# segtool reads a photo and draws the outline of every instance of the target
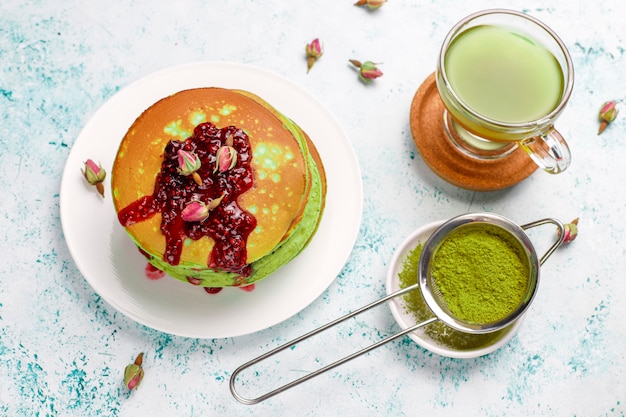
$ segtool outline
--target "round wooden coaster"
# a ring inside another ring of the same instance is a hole
[[[441,178],[454,185],[465,189],[479,191],[492,191],[506,188],[516,184],[526,178],[536,170],[537,166],[520,147],[507,157],[489,160],[480,160],[469,156],[461,152],[450,142],[445,131],[443,119],[444,105],[440,98],[433,72],[423,83],[416,92],[411,105],[410,114],[410,126],[414,141],[425,163]]]

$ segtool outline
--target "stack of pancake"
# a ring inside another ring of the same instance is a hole
[[[326,179],[322,162],[311,140],[301,128],[262,99],[247,91],[218,88],[200,88],[182,91],[160,100],[143,112],[130,128],[121,143],[112,170],[112,196],[119,220],[148,262],[173,277],[205,287],[245,286],[266,277],[298,255],[307,245],[317,230],[325,205]],[[179,169],[179,149],[199,158],[198,180]],[[187,205],[199,202],[211,208],[206,219],[185,221],[181,214]],[[225,146],[231,146],[236,154],[234,164],[225,171],[216,168],[218,150]]]

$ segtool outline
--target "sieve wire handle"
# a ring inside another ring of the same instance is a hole
[[[520,226],[524,230],[539,226],[546,224],[553,224],[557,226],[558,238],[554,243],[544,254],[539,260],[539,264],[542,265],[552,254],[552,253],[562,245],[565,239],[565,229],[563,224],[558,220],[551,218],[547,218],[539,220]]]
[[[373,350],[389,342],[405,335],[417,329],[439,320],[438,318],[434,317],[410,327],[334,362],[255,398],[247,398],[240,395],[235,386],[238,375],[246,369],[272,356],[320,333],[344,321],[360,314],[394,298],[419,288],[419,282],[406,288],[397,291],[309,332],[258,357],[247,362],[236,369],[230,377],[230,390],[235,399],[244,404],[250,405],[259,403],[284,391],[291,388]],[[520,226],[525,230],[547,224],[554,224],[557,228],[558,238],[539,260],[541,266],[552,254],[559,247],[563,244],[565,237],[565,229],[562,223],[556,219],[546,218]]]
[[[249,405],[256,404],[310,379],[347,362],[417,329],[439,320],[434,317],[410,327],[334,362],[284,385],[256,398],[246,398],[240,395],[236,390],[235,383],[238,375],[244,370],[270,357],[334,326],[348,319],[356,316],[370,309],[394,298],[419,288],[419,282],[408,287],[397,291],[326,324],[303,335],[264,354],[242,365],[235,370],[231,376],[230,381],[230,389],[232,394],[239,402]]]

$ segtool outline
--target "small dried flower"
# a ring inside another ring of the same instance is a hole
[[[237,151],[233,148],[232,143],[232,135],[227,140],[225,145],[221,146],[218,150],[216,156],[216,165],[213,172],[215,173],[218,172],[222,173],[234,168],[237,162]]]
[[[318,58],[319,59],[323,54],[323,48],[319,39],[315,38],[311,43],[307,44],[305,49],[307,58],[307,73],[308,73]]]
[[[226,195],[221,195],[221,196],[210,201],[207,205],[209,211],[214,209],[218,207],[225,196]]]
[[[80,171],[82,171],[83,175],[89,184],[94,185],[101,196],[104,197],[104,189],[103,182],[106,176],[106,172],[101,165],[96,164],[93,160],[89,159],[84,163],[84,169]]]
[[[142,367],[143,357],[144,353],[142,351],[136,358],[133,364],[126,366],[124,373],[124,383],[126,387],[130,390],[137,388],[140,384],[144,376],[144,371]]]
[[[202,180],[200,176],[197,172],[201,166],[201,162],[199,158],[195,153],[186,151],[182,149],[178,151],[178,172],[186,176],[191,175],[197,185],[202,185]]]
[[[578,234],[578,223],[579,219],[577,218],[572,221],[572,222],[565,224],[564,225],[564,232],[565,236],[563,242],[566,243],[571,242],[576,239],[576,238]]]
[[[617,106],[617,101],[611,100],[603,103],[600,109],[598,116],[601,123],[598,131],[598,135],[602,133],[608,125],[608,124],[612,122],[616,119],[618,112]]]
[[[373,80],[382,76],[383,74],[381,70],[377,68],[377,64],[370,61],[366,61],[362,63],[360,61],[352,59],[348,61],[357,68],[359,69],[359,78],[365,83],[369,83]]]
[[[192,201],[184,207],[181,213],[182,219],[186,222],[201,222],[207,219],[209,215],[209,210],[207,206],[204,202],[200,201]]]
[[[353,5],[358,6],[365,6],[370,10],[372,10],[380,8],[387,0],[359,0]]]
[[[181,214],[183,221],[188,222],[201,222],[207,219],[210,215],[210,211],[218,207],[225,195],[223,195],[218,198],[211,200],[208,204],[201,201],[194,200],[188,203],[182,210]]]

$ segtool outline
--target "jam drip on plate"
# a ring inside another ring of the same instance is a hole
[[[207,236],[213,239],[215,243],[207,263],[208,268],[236,273],[243,276],[249,276],[252,268],[246,264],[247,254],[246,246],[248,236],[256,226],[256,219],[238,205],[237,198],[253,186],[253,177],[251,165],[252,153],[248,136],[244,131],[232,126],[219,129],[211,123],[205,122],[195,127],[193,135],[184,141],[172,140],[166,145],[161,170],[156,179],[153,195],[142,197],[120,211],[118,217],[121,224],[127,226],[149,219],[158,212],[162,215],[161,230],[166,240],[166,248],[163,259],[171,265],[179,265],[184,242],[187,238],[197,240]],[[208,218],[202,221],[190,222],[184,221],[181,214],[186,205],[194,201],[201,201],[207,205],[223,196],[218,206],[211,210]],[[183,175],[179,170],[178,153],[181,149],[194,154],[200,159],[201,165],[197,172],[202,180],[199,186],[191,175]],[[232,141],[232,146],[237,154],[236,164],[231,168],[223,172],[216,170],[216,156],[219,149],[226,144],[227,140]]]

